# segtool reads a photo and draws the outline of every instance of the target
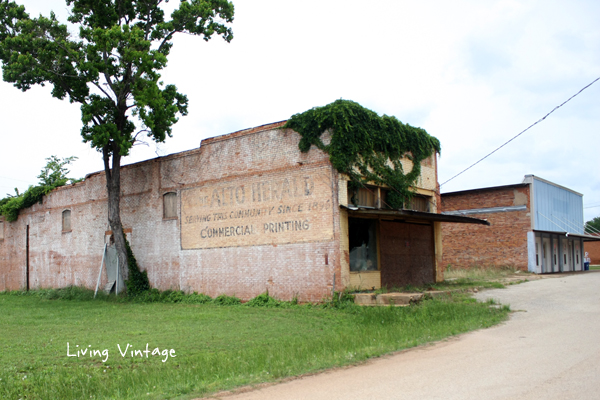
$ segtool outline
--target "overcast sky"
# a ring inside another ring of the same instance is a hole
[[[463,1],[343,0],[235,0],[234,40],[228,44],[216,36],[210,42],[188,35],[176,36],[167,69],[163,72],[164,83],[174,83],[189,99],[189,114],[173,127],[173,137],[157,147],[154,143],[136,146],[126,164],[197,147],[202,139],[289,118],[293,114],[343,98],[353,100],[380,114],[394,115],[403,122],[423,128],[442,142],[438,173],[441,184],[526,128],[600,76],[600,4],[597,0]],[[442,192],[518,183],[531,173],[584,194],[585,221],[600,215],[600,82],[596,83],[537,125],[475,167],[442,186]],[[102,169],[101,155],[81,142],[79,106],[52,98],[49,88],[36,87],[24,93],[5,82],[0,82],[0,197],[37,183],[36,177],[50,155],[80,157],[71,169],[74,178]],[[33,17],[53,10],[64,21],[68,10],[63,0],[19,0]]]

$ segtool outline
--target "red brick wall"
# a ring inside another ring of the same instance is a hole
[[[147,269],[151,285],[162,290],[173,289],[202,292],[214,297],[221,294],[234,295],[247,300],[268,290],[270,294],[281,299],[290,299],[296,295],[303,301],[319,301],[330,293],[334,273],[340,278],[339,231],[339,208],[337,192],[337,174],[330,166],[327,155],[313,147],[309,153],[301,153],[298,148],[299,135],[291,130],[279,130],[280,123],[205,140],[198,149],[122,167],[122,218],[124,227],[131,230],[128,236],[141,269]],[[175,191],[181,199],[181,190],[258,174],[284,175],[291,170],[313,169],[320,166],[331,170],[331,207],[323,212],[329,213],[334,235],[330,240],[299,243],[186,250],[180,249],[180,219],[163,219],[162,194]],[[44,202],[23,211],[16,222],[4,222],[4,239],[0,241],[0,290],[15,290],[25,287],[25,229],[30,226],[30,284],[32,288],[78,285],[94,288],[99,271],[107,226],[107,205],[104,173],[96,173],[88,176],[84,182],[57,189],[44,198]],[[71,209],[72,232],[62,232],[61,217],[64,209]]]
[[[496,189],[485,189],[446,195],[442,195],[442,211],[450,211],[522,205],[526,205],[526,210],[521,211],[499,212],[483,214],[468,214],[467,216],[489,220],[490,226],[455,223],[442,223],[443,247],[443,258],[442,264],[445,269],[449,265],[456,267],[493,266],[511,266],[527,271],[528,260],[527,245],[527,232],[531,230],[529,185]]]
[[[588,256],[590,259],[590,264],[593,265],[600,265],[600,241],[597,241],[593,242],[584,242],[584,252],[589,252]]]

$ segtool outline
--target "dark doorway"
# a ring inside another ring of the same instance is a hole
[[[374,271],[378,271],[377,236],[377,220],[356,218],[349,218],[349,260],[351,272]]]
[[[380,221],[381,287],[401,287],[408,284],[415,285],[421,285],[434,282],[435,276],[434,272],[435,264],[433,225],[391,221]]]

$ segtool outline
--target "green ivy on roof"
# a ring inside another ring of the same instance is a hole
[[[382,116],[352,101],[340,99],[326,106],[314,108],[292,116],[283,127],[292,129],[302,136],[298,146],[302,152],[308,152],[312,144],[329,154],[332,165],[340,172],[350,176],[350,188],[358,188],[366,184],[385,185],[391,189],[386,201],[390,207],[400,209],[412,198],[421,170],[421,161],[429,157],[435,152],[440,153],[441,147],[438,139],[430,135],[423,129],[404,124],[393,116]],[[402,157],[411,160],[413,164],[411,171],[404,172],[401,162]],[[331,141],[326,145],[320,137],[327,131],[331,131]]]

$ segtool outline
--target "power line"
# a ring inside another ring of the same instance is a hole
[[[20,179],[11,178],[2,176],[0,176],[1,179],[7,179],[17,181],[29,183],[31,183],[31,181],[24,180]]]
[[[482,158],[476,162],[452,177],[440,185],[440,187],[457,177],[479,163],[490,156],[497,151],[527,131],[531,128],[547,118],[551,114],[559,108],[561,107],[600,79],[600,76],[593,81],[584,87],[575,94],[561,104],[557,106],[548,113],[542,118],[537,121],[503,144]]]

